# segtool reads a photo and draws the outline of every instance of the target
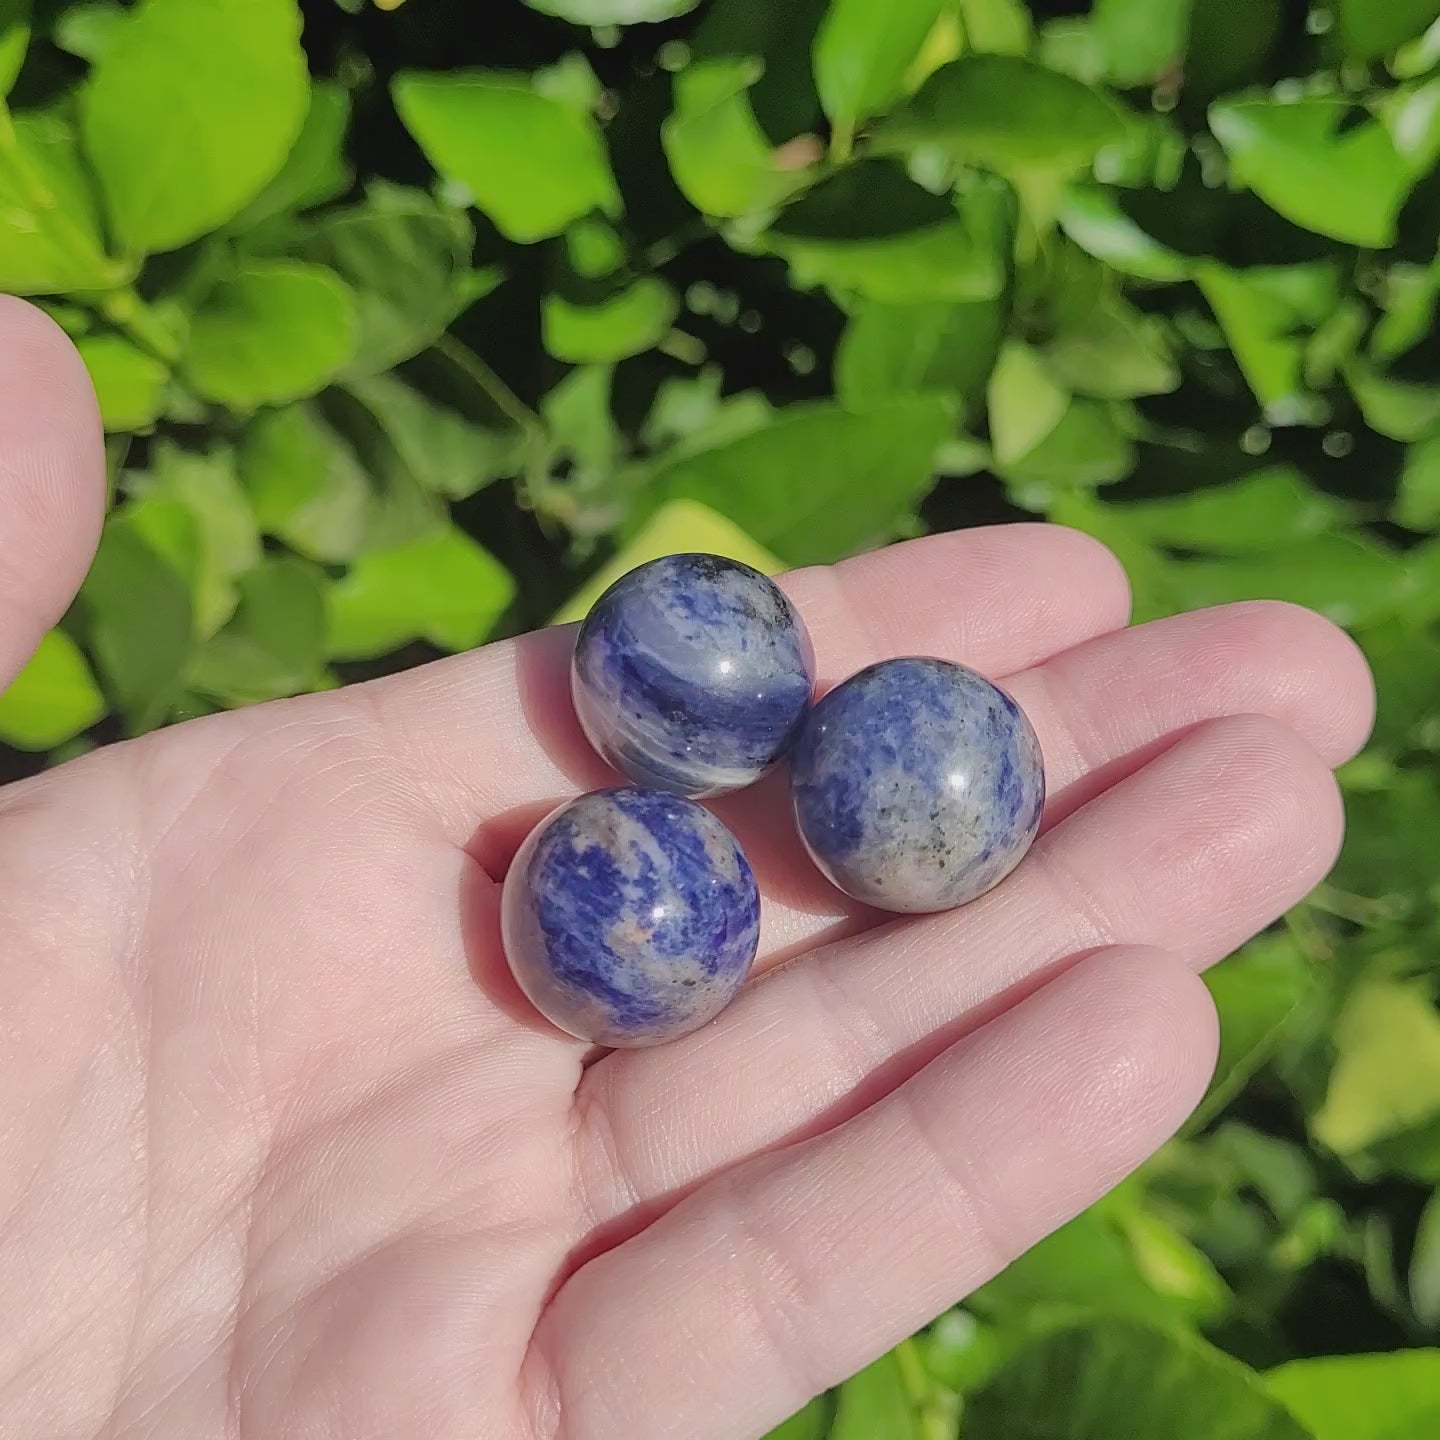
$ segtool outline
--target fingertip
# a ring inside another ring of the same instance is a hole
[[[103,521],[106,493],[103,434],[93,386],[78,352],[59,326],[35,306],[11,297],[0,297],[0,668],[8,680],[71,602],[93,557]]]

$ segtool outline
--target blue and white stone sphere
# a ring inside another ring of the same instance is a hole
[[[586,794],[549,815],[524,842],[506,878],[502,900],[502,932],[508,964],[523,992],[550,1021],[572,1035],[612,1048],[660,1044],[696,1030],[722,1010],[746,979],[758,945],[760,904],[754,874],[736,838],[714,815],[688,799],[656,790],[619,788]]]
[[[764,575],[738,562],[708,554],[683,554],[655,560],[625,575],[599,598],[579,630],[572,665],[572,692],[577,716],[590,743],[610,764],[634,782],[695,798],[713,796],[744,788],[762,776],[792,745],[813,699],[815,659],[804,623],[784,593]]]
[[[950,909],[979,897],[1012,872],[1037,835],[1046,794],[1039,740],[1024,713],[1005,692],[968,668],[934,658],[903,658],[872,665],[831,691],[813,708],[791,758],[793,805],[801,838],[818,866],[839,889],[868,904],[889,911],[923,913]]]

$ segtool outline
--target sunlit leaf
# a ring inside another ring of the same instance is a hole
[[[92,676],[84,655],[69,636],[59,630],[48,633],[21,673],[0,696],[0,740],[21,750],[38,751],[53,748],[86,730],[104,716],[108,707]]]
[[[311,88],[306,118],[281,171],[232,223],[237,231],[249,228],[288,211],[300,211],[335,198],[350,187],[352,173],[344,158],[344,142],[350,114],[350,94],[334,82],[321,82]]]
[[[614,215],[622,208],[600,132],[591,119],[562,102],[536,93],[522,77],[495,71],[458,71],[441,74],[403,73],[394,82],[395,101],[400,115],[439,173],[465,185],[478,205],[510,239],[527,244],[560,233],[567,225],[596,209]]]
[[[885,107],[900,94],[907,73],[945,7],[945,0],[893,0],[882,6],[868,0],[832,0],[815,42],[814,60],[817,87],[827,115],[837,124],[848,128]]]
[[[756,542],[725,516],[694,500],[680,499],[664,503],[610,561],[592,576],[572,599],[555,615],[553,624],[582,619],[593,604],[612,583],[640,565],[670,555],[696,552],[721,555],[736,560],[767,574],[777,574],[785,568],[784,563]]]
[[[118,335],[105,334],[84,337],[77,346],[96,391],[106,432],[142,431],[153,423],[163,410],[165,389],[170,372],[164,364]]]
[[[839,1390],[833,1423],[829,1431],[829,1440],[922,1440],[919,1424],[897,1356],[892,1352],[873,1363],[846,1382]]]
[[[1311,1432],[1315,1440],[1410,1440],[1436,1433],[1440,1425],[1440,1349],[1421,1349],[1389,1354],[1331,1356],[1293,1361],[1267,1373],[1266,1385]]]
[[[1226,100],[1210,108],[1210,126],[1227,152],[1234,176],[1286,218],[1307,229],[1359,246],[1384,247],[1394,242],[1396,218],[1415,177],[1380,120],[1365,119],[1353,124],[1354,108],[1347,100],[1318,97],[1284,102],[1271,99]]]
[[[93,187],[79,156],[72,128],[60,115],[38,114],[12,118],[0,99],[0,292],[25,295],[107,289],[125,281],[128,267],[107,257]]]
[[[700,0],[524,0],[530,8],[586,26],[623,25],[666,20],[689,12],[700,4]]]
[[[669,332],[678,310],[678,300],[668,285],[655,277],[642,277],[613,295],[590,304],[573,302],[556,293],[546,297],[543,314],[543,336],[546,350],[557,359],[578,364],[617,361],[650,349]]]
[[[330,591],[329,654],[338,659],[364,659],[382,655],[410,641],[423,638],[446,650],[461,651],[481,642],[509,604],[515,589],[513,578],[489,552],[457,530],[448,529],[395,549],[363,555]]]
[[[1336,1023],[1334,1041],[1337,1055],[1323,1106],[1310,1122],[1313,1133],[1327,1147],[1354,1162],[1363,1160],[1366,1150],[1432,1124],[1440,1115],[1440,1014],[1425,984],[1372,980],[1356,988]]]
[[[80,95],[85,151],[97,171],[113,235],[128,254],[173,249],[230,220],[278,174],[302,127],[308,102],[305,58],[300,46],[300,16],[295,0],[142,0],[104,49]]]

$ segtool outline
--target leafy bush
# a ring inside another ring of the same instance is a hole
[[[1253,595],[1311,603],[1352,628],[1378,669],[1383,705],[1374,746],[1344,773],[1353,833],[1340,868],[1312,899],[1211,978],[1226,1036],[1215,1088],[1190,1130],[1136,1178],[927,1331],[783,1428],[785,1437],[1121,1437],[1396,1440],[1440,1431],[1440,1290],[1440,1017],[1434,1001],[1440,865],[1440,346],[1431,329],[1440,277],[1440,0],[780,0],[193,0],[0,0],[0,282],[37,298],[77,340],[102,398],[116,502],[83,596],[0,707],[0,737],[24,751],[59,753],[205,711],[332,685],[572,613],[614,570],[677,547],[727,551],[770,568],[821,561],[915,531],[1037,514],[1093,531],[1126,561],[1142,616]]]

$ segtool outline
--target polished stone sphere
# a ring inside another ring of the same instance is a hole
[[[743,564],[712,555],[686,554],[658,559],[623,576],[597,601],[578,632],[572,667],[572,692],[577,716],[590,743],[610,764],[634,782],[693,797],[720,795],[752,784],[790,749],[811,703],[815,682],[814,654],[804,624],[785,594],[768,578]]]
[[[620,788],[585,794],[548,816],[524,842],[506,878],[502,900],[502,936],[511,972],[532,1003],[554,1024],[577,1037],[615,1048],[654,1045],[688,1033],[715,1017],[743,984],[757,950],[760,900],[753,872],[734,835],[710,812],[685,798],[655,790]]]
[[[908,657],[874,664],[831,691],[812,710],[791,758],[794,811],[801,837],[819,868],[844,892],[872,906],[897,912],[930,912],[953,908],[983,895],[1014,869],[1036,837],[1046,792],[1039,742],[1025,714],[1002,690],[968,668],[937,659]]]

